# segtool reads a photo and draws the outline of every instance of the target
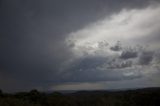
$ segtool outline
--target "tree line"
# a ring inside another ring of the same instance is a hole
[[[0,90],[0,106],[156,106],[160,105],[160,88],[149,88],[145,89],[130,90],[122,91],[79,91],[74,93],[70,93],[64,94],[59,92],[55,92],[49,93],[41,92],[35,89],[28,92],[20,92],[12,94],[10,93],[5,93]]]

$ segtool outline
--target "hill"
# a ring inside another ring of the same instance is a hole
[[[21,92],[13,94],[11,94],[0,92],[0,106],[156,106],[160,105],[160,88],[146,88],[142,89],[127,90],[105,91],[79,91],[72,93],[68,93],[64,94],[57,92],[50,93],[46,93],[40,92],[36,90],[33,90],[29,92]]]

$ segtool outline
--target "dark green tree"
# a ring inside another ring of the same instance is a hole
[[[3,92],[0,88],[0,96],[4,95],[3,94]]]

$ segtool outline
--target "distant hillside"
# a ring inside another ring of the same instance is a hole
[[[92,94],[99,95],[104,94],[108,94],[123,93],[140,93],[149,92],[147,93],[152,92],[160,92],[160,87],[151,87],[149,88],[145,88],[131,89],[126,89],[116,90],[118,89],[114,90],[94,90],[90,91],[86,90],[78,91],[71,94],[74,95],[80,95],[84,94],[88,95]]]
[[[69,93],[58,93],[60,92],[46,93],[40,92],[36,90],[33,90],[29,92],[20,92],[15,94],[11,94],[3,93],[1,90],[0,95],[0,106],[159,106],[160,104],[160,88],[146,88],[142,89],[129,90],[103,91],[80,91]]]

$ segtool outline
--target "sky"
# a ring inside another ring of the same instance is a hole
[[[160,87],[160,9],[160,4],[159,0],[0,0],[0,89],[7,92],[11,92],[24,91],[33,89],[37,89],[43,91],[68,90],[99,90],[122,89],[132,88],[155,87]]]

